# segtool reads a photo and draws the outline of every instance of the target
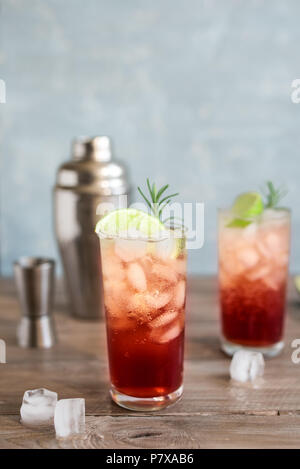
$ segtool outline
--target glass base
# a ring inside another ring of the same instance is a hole
[[[111,384],[110,394],[114,402],[120,406],[127,409],[135,411],[157,411],[167,407],[173,404],[179,400],[182,396],[183,392],[183,385],[173,392],[167,395],[149,398],[140,398],[127,395],[119,392]]]
[[[266,357],[274,357],[278,355],[282,350],[284,347],[284,343],[285,342],[281,341],[270,346],[263,347],[247,346],[237,344],[229,341],[223,338],[221,338],[221,348],[227,355],[232,356],[236,351],[241,350],[247,350],[251,351],[260,352]]]

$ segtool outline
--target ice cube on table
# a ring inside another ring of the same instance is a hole
[[[57,393],[43,388],[38,389],[25,391],[22,404],[20,411],[21,421],[24,425],[33,426],[49,425],[53,424],[54,414],[57,401]]]
[[[58,401],[55,410],[54,421],[55,431],[57,437],[67,437],[75,434],[79,434],[84,433],[85,427],[85,399],[79,398],[75,398],[71,399],[62,399]]]
[[[264,372],[264,365],[265,367],[264,359],[262,353],[253,351],[239,350],[233,356],[230,366],[230,375],[233,380],[241,382],[253,381],[257,378],[263,376]]]

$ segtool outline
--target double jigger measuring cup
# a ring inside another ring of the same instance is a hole
[[[52,314],[54,291],[54,275],[55,263],[52,259],[28,257],[23,257],[14,263],[14,273],[22,315],[21,321],[17,330],[17,334],[18,344],[23,347],[50,348],[56,341],[55,329]]]

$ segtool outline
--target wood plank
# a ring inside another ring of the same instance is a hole
[[[299,448],[300,416],[246,416],[233,415],[229,418],[223,415],[219,416],[180,416],[176,417],[166,416],[150,416],[146,417],[136,416],[113,417],[109,416],[97,417],[87,417],[85,435],[71,438],[56,440],[53,429],[29,429],[20,424],[16,416],[0,416],[0,449],[7,448],[17,449],[21,448],[46,449],[70,448],[83,449],[135,449],[146,448],[155,449],[176,448],[197,449],[264,448],[268,449],[285,448]]]

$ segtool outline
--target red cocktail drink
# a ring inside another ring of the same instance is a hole
[[[175,338],[167,338],[167,341],[158,341],[148,340],[149,332],[149,325],[139,326],[138,331],[127,330],[123,331],[117,330],[109,326],[107,328],[111,381],[116,390],[124,394],[141,398],[149,398],[167,395],[174,392],[182,385],[183,372],[184,332],[182,329],[179,333],[174,329]]]
[[[112,397],[119,405],[136,410],[157,410],[177,400],[182,395],[183,371],[186,277],[186,256],[183,239],[175,238],[173,234],[171,238],[154,241],[142,239],[126,239],[121,237],[109,238],[100,236],[107,331],[108,350]]]
[[[232,217],[228,211],[221,211],[219,221],[219,279],[223,344],[223,349],[231,354],[239,348],[244,347],[260,350],[266,354],[274,355],[280,351],[283,345],[283,336],[287,274],[288,273],[290,216],[289,211],[281,209],[273,210],[268,209],[261,216],[246,227],[228,227],[228,220]]]

